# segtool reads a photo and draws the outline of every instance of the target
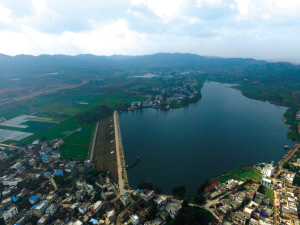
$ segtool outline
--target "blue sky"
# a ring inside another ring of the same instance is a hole
[[[26,54],[38,55],[43,54],[67,54],[72,55],[81,54],[110,55],[116,54],[135,55],[153,54],[159,52],[173,52],[192,53],[208,56],[236,57],[277,60],[300,61],[300,12],[300,0],[294,0],[108,0],[10,0],[8,1],[0,1],[0,53],[11,55]]]

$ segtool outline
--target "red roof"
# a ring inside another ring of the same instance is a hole
[[[204,193],[208,192],[215,188],[215,186],[217,185],[213,184],[211,185],[204,190]]]

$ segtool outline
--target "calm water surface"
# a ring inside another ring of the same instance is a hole
[[[126,160],[126,164],[132,164],[138,155],[142,158],[135,168],[128,171],[130,185],[133,189],[142,180],[146,181],[151,180],[158,183],[166,194],[170,194],[174,187],[182,185],[186,188],[188,194],[195,194],[199,185],[207,179],[218,175],[223,172],[232,170],[242,166],[246,166],[260,162],[278,161],[285,153],[283,147],[286,143],[292,147],[295,143],[288,139],[286,135],[288,128],[282,121],[282,117],[287,108],[260,101],[248,99],[237,90],[230,88],[230,85],[210,82],[205,84],[202,90],[202,99],[196,103],[181,109],[162,111],[154,109],[148,109],[130,112],[119,113],[120,124]]]

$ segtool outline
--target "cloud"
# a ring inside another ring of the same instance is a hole
[[[300,49],[298,42],[300,21],[300,1],[296,0],[112,0],[108,1],[90,0],[83,1],[79,0],[14,0],[0,2],[0,47],[1,53],[12,55],[21,54],[71,54],[90,53],[100,55],[123,54],[149,54],[157,52],[189,52],[204,55],[213,55],[227,57],[251,57],[263,59],[286,57],[296,57]]]

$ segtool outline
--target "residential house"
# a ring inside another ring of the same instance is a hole
[[[260,172],[264,173],[262,174],[267,176],[270,177],[274,174],[275,170],[275,167],[271,164],[265,164],[265,165],[262,171]]]
[[[38,203],[39,199],[37,196],[34,195],[30,197],[29,200],[30,204],[34,205],[34,204]]]
[[[51,216],[52,217],[55,213],[57,210],[57,205],[54,203],[52,203],[45,211],[46,214],[50,214]]]
[[[133,225],[138,225],[139,223],[139,217],[135,214],[134,214],[130,217],[130,221],[131,221]]]
[[[89,209],[93,214],[96,213],[101,209],[102,205],[102,201],[98,201],[96,202],[89,207]]]
[[[141,193],[140,196],[141,198],[147,202],[154,198],[155,196],[155,192],[153,190],[147,191],[149,190],[143,190],[145,191]]]
[[[273,190],[274,186],[274,185],[273,181],[265,176],[263,176],[261,181],[261,185],[270,189]]]
[[[48,207],[48,202],[49,201],[45,200],[43,201],[34,207],[32,211],[34,213],[32,214],[38,217],[42,217],[44,215],[45,211]]]
[[[80,210],[78,211],[84,215],[86,214],[84,213],[86,213],[88,209],[91,204],[92,203],[87,202],[85,203],[83,203],[79,204],[78,210]]]
[[[43,217],[42,215],[40,219],[39,219],[37,223],[38,225],[42,225],[47,224],[47,223],[50,219],[51,218],[50,214],[44,214]]]
[[[51,171],[45,171],[43,174],[43,178],[50,179],[51,177]]]
[[[3,212],[3,218],[6,222],[7,219],[14,217],[13,216],[18,214],[18,207],[15,205],[11,205],[7,210]]]

